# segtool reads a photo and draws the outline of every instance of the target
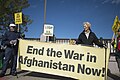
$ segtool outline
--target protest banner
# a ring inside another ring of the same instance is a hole
[[[15,23],[16,24],[18,24],[18,28],[17,31],[20,32],[20,28],[19,24],[22,24],[22,12],[17,12],[19,13],[14,13]]]
[[[44,35],[47,36],[53,36],[53,32],[54,26],[50,24],[44,24]]]
[[[38,72],[44,73],[61,76],[69,77],[82,80],[104,80],[106,75],[105,74],[105,67],[106,65],[106,70],[107,72],[108,64],[109,54],[109,50],[107,50],[106,55],[106,59],[105,58],[105,49],[103,48],[90,47],[78,45],[61,44],[51,43],[42,42],[32,41],[24,40],[20,40],[19,43],[19,55],[18,59],[19,63],[19,68],[22,70],[26,70]],[[106,63],[105,64],[105,59],[106,61]]]

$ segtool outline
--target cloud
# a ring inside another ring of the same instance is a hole
[[[112,4],[120,4],[120,0],[112,0]]]
[[[105,0],[101,3],[103,4],[107,3],[116,4],[120,4],[120,0]]]

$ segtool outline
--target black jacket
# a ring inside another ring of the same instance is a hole
[[[2,44],[5,46],[11,47],[10,41],[13,40],[18,40],[18,38],[21,38],[21,34],[19,32],[13,31],[7,31],[3,36],[2,40]],[[17,48],[17,45],[16,46]]]
[[[103,46],[102,42],[99,42],[98,38],[96,37],[95,32],[94,34],[91,30],[88,38],[88,40],[85,34],[85,31],[84,31],[81,33],[80,34],[76,42],[76,44],[83,44],[93,46],[94,43],[100,47],[104,47]]]

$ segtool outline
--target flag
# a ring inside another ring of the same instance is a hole
[[[116,16],[112,27],[113,33],[114,31],[115,35],[120,27],[120,22],[118,16]]]

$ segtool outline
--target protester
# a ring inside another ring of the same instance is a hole
[[[9,31],[8,31],[3,35],[2,42],[3,45],[6,46],[5,53],[4,51],[5,58],[3,63],[2,72],[0,73],[0,77],[4,77],[8,66],[10,59],[11,61],[11,67],[10,74],[14,76],[18,75],[16,73],[17,59],[18,44],[18,39],[21,38],[20,34],[21,33],[17,32],[17,28],[15,24],[10,24],[9,27],[10,28]]]
[[[117,36],[115,40],[113,37],[111,42],[114,48],[115,48],[116,54],[115,52],[116,61],[118,65],[119,71],[120,73],[120,27],[117,32],[117,35],[115,36]]]
[[[54,34],[52,35],[54,36],[49,36],[49,42],[51,42],[55,43],[56,38]]]
[[[81,44],[93,46],[95,44],[99,46],[99,47],[103,47],[103,43],[100,42],[96,36],[94,32],[92,32],[91,28],[90,30],[91,24],[88,22],[84,22],[83,25],[84,29],[82,33],[81,32],[76,42],[76,44]]]

